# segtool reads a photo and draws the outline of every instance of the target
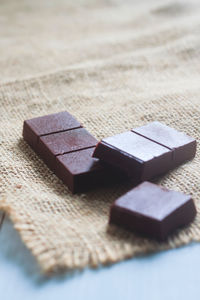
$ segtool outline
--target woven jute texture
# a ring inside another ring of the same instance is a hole
[[[106,187],[100,187],[80,195],[71,195],[67,188],[44,164],[22,138],[22,126],[25,119],[66,110],[73,114],[98,139],[119,133],[155,120],[163,122],[194,137],[199,141],[200,131],[200,7],[199,1],[86,1],[15,1],[7,0],[1,1],[0,18],[0,157],[1,171],[0,186],[1,190],[0,207],[8,213],[23,241],[36,258],[44,272],[80,268],[116,262],[135,255],[180,246],[193,240],[200,241],[200,213],[189,227],[179,230],[164,243],[155,242],[128,232],[114,226],[108,226],[108,217],[110,204],[131,187],[129,183],[117,184]],[[196,158],[155,181],[169,188],[192,194],[199,212],[200,204],[200,158],[198,150]]]

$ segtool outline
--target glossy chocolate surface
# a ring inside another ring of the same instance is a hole
[[[195,156],[196,150],[196,140],[182,132],[176,130],[159,122],[153,122],[146,125],[133,129],[131,130],[135,133],[139,134],[144,137],[149,139],[163,146],[168,148],[173,151],[173,156],[175,165],[177,165],[187,160],[191,159]]]
[[[110,212],[110,223],[114,223],[133,231],[138,232],[157,239],[162,240],[166,239],[171,232],[182,226],[189,224],[194,218],[196,214],[196,209],[191,196],[178,192],[166,189],[166,188],[148,182],[144,182],[115,201],[111,207]]]
[[[118,149],[119,151],[123,153],[127,153],[129,156],[137,158],[138,161],[146,162],[165,153],[169,153],[170,151],[164,147],[157,144],[130,131],[129,131],[113,136],[114,137],[109,137],[102,140],[104,144],[111,145],[113,149],[114,148]]]
[[[130,131],[115,136],[110,138],[104,139],[98,144],[94,152],[93,156],[98,158],[112,165],[113,166],[117,167],[131,178],[132,178],[137,182],[148,180],[154,177],[164,173],[170,170],[171,166],[172,158],[172,151],[166,148],[136,134]]]
[[[170,170],[187,160],[193,158],[196,152],[196,141],[192,138],[169,127],[158,122],[153,122],[145,126],[137,128],[134,130],[126,132],[110,137],[101,140],[96,147],[93,156],[98,158],[118,168],[126,173],[129,177],[134,179],[137,183],[145,180],[149,180]]]

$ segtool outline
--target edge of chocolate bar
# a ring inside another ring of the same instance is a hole
[[[154,121],[139,127],[130,130],[133,132],[158,144],[163,146],[173,151],[174,166],[176,167],[185,161],[189,160],[195,157],[196,152],[197,144],[196,140],[192,137],[181,131],[179,131],[158,121]]]
[[[134,168],[138,174],[141,174],[141,164],[144,164],[144,162],[138,159],[133,159],[134,157],[123,151],[108,144],[102,140],[97,145],[93,153],[93,157],[95,157],[101,159],[116,168],[119,168],[122,172],[126,172],[128,175],[130,172],[130,168]],[[114,160],[114,164],[110,159],[110,156],[112,156],[112,160]],[[121,163],[125,164],[123,168],[121,168]]]
[[[23,126],[23,136],[24,138],[31,147],[36,151],[36,145],[38,142],[39,137],[44,136],[51,134],[75,129],[76,128],[82,128],[82,126],[72,115],[65,111],[61,112],[60,112],[42,116],[33,118],[31,119],[25,120]]]
[[[94,186],[108,182],[116,181],[112,178],[121,178],[116,171],[114,172],[110,171],[110,167],[101,164],[100,161],[92,157],[93,148],[96,146],[97,142],[96,138],[92,135],[82,126],[71,128],[66,127],[68,120],[72,120],[73,123],[75,119],[66,112],[55,114],[53,114],[53,117],[62,115],[62,119],[55,124],[55,117],[52,121],[52,115],[48,115],[24,121],[23,132],[23,136],[25,140],[43,160],[52,171],[68,186],[72,193],[87,191]],[[68,165],[62,165],[60,161],[64,155],[67,155],[76,157],[73,167],[78,167],[78,154],[82,154],[92,152],[84,157],[82,162],[81,160],[82,167],[75,171]],[[65,130],[60,130],[55,132],[54,124],[61,129],[64,125],[60,123],[66,115],[67,121],[64,120]],[[45,128],[41,128],[40,133],[36,134],[34,128],[41,125],[44,124]],[[93,166],[93,162],[97,161],[97,167]],[[35,122],[35,126],[29,126],[30,124]],[[51,123],[46,125],[47,121]]]
[[[172,152],[171,150],[145,138],[136,134],[130,131],[119,134],[116,135],[106,139],[108,140],[103,139],[98,143],[94,151],[93,156],[98,158],[110,164],[124,172],[131,178],[135,179],[137,182],[151,179],[157,176],[167,172],[172,168]],[[125,143],[124,146],[121,144]],[[115,142],[112,144],[113,140]],[[130,153],[128,151],[131,149]]]

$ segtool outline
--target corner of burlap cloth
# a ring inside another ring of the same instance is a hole
[[[100,8],[95,13],[99,23],[102,15],[107,18],[102,31],[111,30],[110,36],[101,36],[99,26],[84,28],[92,31],[91,36],[93,47],[83,43],[86,52],[81,56],[82,45],[76,44],[76,52],[71,48],[70,56],[75,60],[79,57],[84,60],[84,54],[93,60],[46,75],[0,84],[0,166],[1,170],[0,187],[0,208],[7,212],[23,241],[36,258],[44,272],[72,269],[111,263],[140,254],[179,246],[192,241],[200,241],[200,191],[199,187],[200,169],[200,158],[198,149],[195,159],[182,165],[165,176],[155,181],[169,188],[192,194],[198,210],[197,218],[189,227],[179,230],[164,243],[160,243],[143,238],[114,226],[108,226],[108,216],[110,204],[118,197],[130,188],[129,184],[118,184],[107,187],[100,187],[82,195],[71,195],[67,188],[44,164],[22,138],[22,128],[24,119],[65,110],[73,114],[98,139],[118,133],[154,120],[163,122],[194,137],[199,141],[200,115],[199,84],[200,80],[199,47],[199,38],[198,29],[200,25],[199,17],[192,16],[192,11],[188,16],[185,9],[178,11],[179,15],[173,14],[169,22],[168,8],[147,11],[146,5],[136,12],[124,6],[125,14],[121,14],[120,6],[116,6],[114,13],[110,15],[111,8],[105,11]],[[68,54],[62,52],[58,62],[62,65]],[[138,14],[145,17],[147,23],[143,24],[144,17],[138,19]],[[101,39],[94,39],[98,32]],[[117,41],[111,38],[117,34]],[[95,19],[90,19],[91,24],[95,23]],[[59,59],[55,54],[54,60]],[[32,65],[34,72],[34,61]]]

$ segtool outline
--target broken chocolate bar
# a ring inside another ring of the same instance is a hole
[[[40,156],[46,163],[50,169],[54,171],[58,176],[68,187],[73,193],[86,191],[96,185],[109,182],[115,177],[113,171],[100,164],[99,160],[92,157],[92,154],[96,145],[97,141],[85,128],[83,128],[77,120],[67,112],[62,112],[60,113],[54,114],[28,120],[24,122],[23,133],[24,138],[27,142]]]
[[[195,156],[196,150],[196,141],[191,137],[182,132],[176,130],[159,122],[152,122],[148,124],[134,129],[132,129],[132,131],[165,147],[169,149],[173,152],[173,162],[174,166],[178,166],[179,165],[183,162],[187,160],[191,159]]]
[[[196,152],[196,141],[192,138],[186,135],[158,122],[153,122],[146,126],[137,128],[111,137],[106,138],[97,144],[93,156],[118,168],[123,171],[136,182],[140,182],[151,179],[159,175],[163,174],[172,169],[181,163],[194,157]]]
[[[168,236],[168,235],[181,226],[188,225],[194,218],[196,214],[196,209],[191,196],[175,191],[169,190],[163,187],[147,182],[143,182],[143,183],[122,196],[113,203],[110,210],[110,222],[121,226],[132,231],[146,235],[146,236],[155,238],[159,240],[165,240]]]

